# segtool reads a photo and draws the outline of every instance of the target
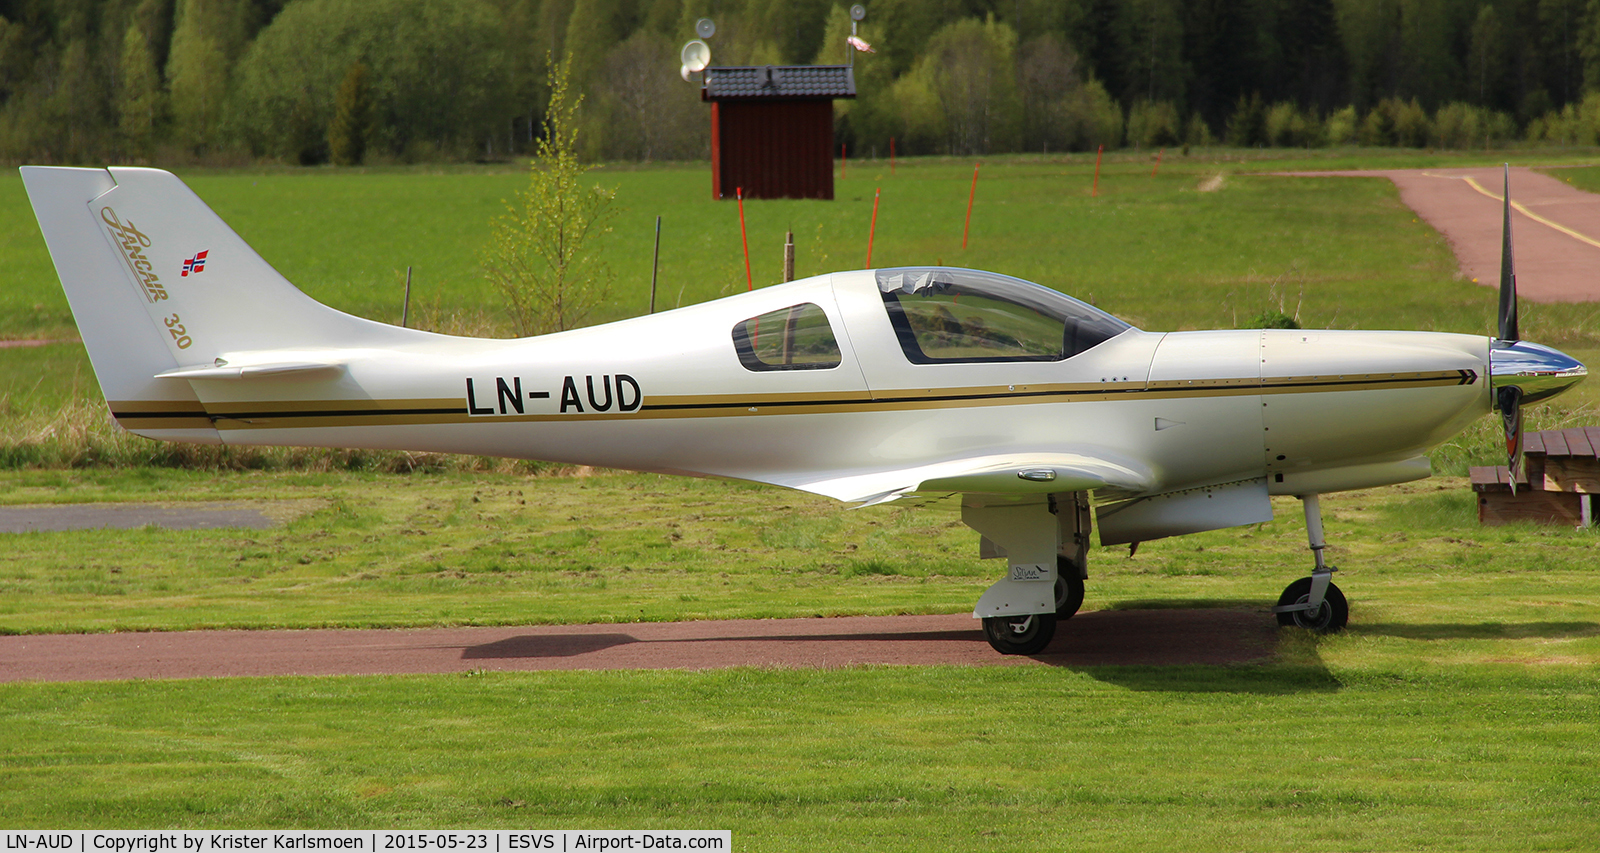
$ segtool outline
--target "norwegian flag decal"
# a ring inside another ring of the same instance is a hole
[[[207,256],[208,250],[198,252],[194,257],[184,261],[180,277],[186,277],[192,272],[198,274],[203,271]]]

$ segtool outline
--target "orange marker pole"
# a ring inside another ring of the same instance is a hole
[[[1092,192],[1092,196],[1098,196],[1098,179],[1100,171],[1101,159],[1103,155],[1103,145],[1098,148],[1094,179]]]
[[[896,159],[895,155],[896,147],[896,141],[894,137],[890,137],[890,150],[891,172],[892,176],[895,172]]]
[[[741,234],[744,250],[744,257],[747,274],[747,290],[753,290],[753,280],[750,263],[744,211],[742,200],[742,186],[736,189],[741,227]]]
[[[1152,178],[1156,177],[1161,162],[1162,156],[1164,153],[1164,148],[1158,149],[1158,155],[1151,173]]]
[[[875,234],[875,227],[878,211],[881,188],[877,188],[875,191],[873,212],[869,229],[869,240],[867,250],[866,269],[872,269],[872,256],[873,242]]]
[[[963,241],[963,251],[967,248],[970,225],[970,219],[975,193],[979,170],[981,163],[975,164],[973,178],[966,215],[966,221],[964,226]]]

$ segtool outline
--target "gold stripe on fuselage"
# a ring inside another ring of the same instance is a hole
[[[461,398],[428,399],[283,401],[214,403],[195,413],[193,403],[112,403],[113,412],[126,427],[136,420],[143,428],[171,425],[179,410],[189,418],[204,417],[219,430],[316,428],[389,425],[417,425],[661,419],[895,411],[1123,400],[1150,400],[1406,389],[1476,384],[1478,376],[1474,371],[1453,370],[1424,372],[1194,380],[983,386],[937,389],[900,389],[868,395],[861,392],[813,392],[646,397],[638,411],[471,415]],[[156,418],[140,414],[164,411]]]
[[[119,425],[129,430],[191,429],[208,429],[212,427],[211,417],[198,400],[177,401],[146,400],[142,401],[108,401],[108,406]]]

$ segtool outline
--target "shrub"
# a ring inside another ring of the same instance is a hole
[[[1392,104],[1395,141],[1397,145],[1410,148],[1422,148],[1427,146],[1432,136],[1432,124],[1425,110],[1424,111],[1414,97],[1410,102],[1390,101],[1386,103]]]
[[[1246,321],[1240,328],[1253,329],[1299,329],[1302,327],[1294,317],[1276,309],[1268,309]]]
[[[1395,131],[1393,117],[1381,104],[1368,112],[1362,121],[1358,135],[1358,142],[1364,146],[1393,146],[1395,142]]]
[[[1175,145],[1179,142],[1180,119],[1176,108],[1170,101],[1138,102],[1130,111],[1127,126],[1127,137],[1129,143],[1146,147],[1163,147]]]
[[[1066,107],[1066,123],[1069,145],[1074,150],[1093,150],[1099,146],[1111,148],[1120,146],[1123,137],[1124,125],[1122,110],[1099,81],[1091,78],[1074,95]]]
[[[1227,140],[1230,145],[1241,147],[1252,147],[1267,144],[1266,112],[1258,92],[1247,98],[1242,94],[1236,103],[1233,115],[1229,118],[1227,128]]]
[[[1324,125],[1324,139],[1327,145],[1347,145],[1357,141],[1357,131],[1360,126],[1355,106],[1347,106],[1329,115]]]
[[[1265,118],[1265,129],[1268,142],[1275,147],[1312,147],[1321,144],[1321,124],[1314,118],[1301,111],[1293,102],[1281,102],[1272,106],[1267,112]]]
[[[1198,112],[1194,112],[1185,126],[1184,146],[1208,146],[1214,144],[1215,140],[1209,126]]]

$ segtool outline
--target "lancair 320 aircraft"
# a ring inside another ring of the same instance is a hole
[[[1324,563],[1319,494],[1399,483],[1430,475],[1426,452],[1490,411],[1502,411],[1514,466],[1519,459],[1520,405],[1553,396],[1585,376],[1584,365],[1551,349],[1519,340],[1507,228],[1499,337],[1392,331],[1237,330],[1149,333],[1057,291],[1004,275],[938,266],[841,272],[605,325],[514,341],[449,337],[361,319],[318,304],[281,277],[176,177],[160,170],[23,167],[24,182],[111,412],[123,428],[154,439],[212,443],[380,448],[491,455],[770,483],[860,504],[959,500],[963,520],[981,534],[980,555],[1005,559],[1009,570],[975,604],[987,639],[1002,654],[1036,654],[1082,602],[1091,516],[1104,546],[1269,521],[1272,494],[1302,499],[1315,568],[1284,591],[1275,610],[1280,623],[1331,632],[1347,624],[1348,606]]]

